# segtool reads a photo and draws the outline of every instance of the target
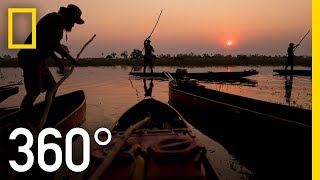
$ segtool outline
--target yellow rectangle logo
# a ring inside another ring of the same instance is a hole
[[[36,49],[36,8],[8,8],[8,49]],[[30,44],[13,44],[13,14],[16,13],[31,13],[32,21],[31,19],[32,37],[32,43]]]

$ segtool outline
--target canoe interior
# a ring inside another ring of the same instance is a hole
[[[124,131],[130,127],[130,125],[132,125],[150,115],[151,115],[151,121],[153,124],[153,128],[161,129],[178,128],[187,128],[186,124],[183,121],[177,112],[177,111],[172,108],[166,104],[163,103],[152,98],[147,98],[142,101],[141,101],[126,112],[121,116],[112,130],[115,131]],[[145,128],[147,127],[142,127]]]
[[[103,160],[111,151],[115,144],[121,140],[125,130],[131,125],[143,119],[148,115],[151,115],[151,122],[140,128],[131,134],[121,150],[112,162],[111,166],[104,171],[101,178],[116,179],[130,179],[134,177],[137,179],[219,179],[214,169],[209,161],[206,157],[206,151],[204,146],[200,143],[196,141],[195,136],[181,115],[174,109],[170,106],[152,98],[145,98],[122,115],[112,129],[112,141],[106,146],[96,146],[92,152],[92,162],[85,178],[87,178],[94,173],[96,169]],[[193,162],[199,157],[199,164]],[[100,135],[100,139],[106,138]]]

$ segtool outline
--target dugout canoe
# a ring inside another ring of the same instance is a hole
[[[200,85],[195,81],[190,80],[186,79],[179,82],[175,81],[169,81],[169,104],[177,104],[183,106],[188,109],[191,109],[195,111],[200,111],[204,113],[208,113],[216,111],[230,111],[247,113],[258,116],[262,116],[271,117],[288,120],[308,126],[311,126],[312,115],[311,110],[290,106],[268,102],[237,95],[227,93],[206,88],[202,85]]]
[[[188,118],[189,123],[224,146],[239,158],[244,159],[249,163],[257,179],[272,179],[277,176],[280,179],[310,179],[311,175],[311,165],[312,125],[312,111],[310,110],[267,102],[222,92],[206,88],[198,84],[196,80],[178,81],[173,80],[169,82],[169,103],[183,115]],[[294,158],[295,164],[289,163],[292,158]]]
[[[187,72],[186,70],[182,69],[177,69],[177,71],[173,73],[169,73],[175,78],[186,76],[192,79],[195,79],[203,81],[214,81],[229,80],[233,80],[250,76],[258,74],[258,71],[254,70],[250,70],[231,72],[205,72],[195,73]],[[160,78],[167,79],[167,77],[164,72],[154,72],[153,74],[149,73],[137,72],[130,72],[129,75],[143,77],[155,77]]]
[[[206,88],[202,85],[198,84],[196,80],[187,80],[177,81],[172,79],[169,83],[169,103],[183,115],[188,118],[189,123],[196,127],[204,133],[223,145],[238,157],[242,158],[249,162],[252,169],[258,179],[272,179],[277,176],[280,179],[310,179],[311,176],[312,114],[311,110],[267,102],[236,95],[222,92]],[[293,156],[296,163],[289,163]]]
[[[24,154],[22,153],[18,153],[16,145],[9,141],[9,134],[15,129],[19,127],[23,127],[29,129],[33,133],[35,133],[35,128],[37,128],[43,112],[45,106],[45,102],[41,102],[34,105],[34,112],[29,115],[28,119],[21,119],[19,115],[19,111],[14,112],[6,115],[0,118],[0,142],[1,146],[7,148],[1,148],[0,154],[6,154],[6,158],[1,158],[0,167],[0,179],[12,178],[16,176],[20,177],[49,177],[49,173],[43,171],[39,171],[36,167],[36,165],[32,167],[38,170],[30,170],[24,173],[17,173],[9,166],[8,161],[10,159],[19,161],[22,157],[17,154]],[[46,122],[44,128],[51,127],[57,129],[61,133],[62,137],[65,137],[68,131],[73,128],[78,127],[84,123],[86,119],[86,97],[83,91],[81,90],[65,94],[55,97],[55,104],[52,108],[52,110],[49,114]],[[59,137],[55,143],[60,142]],[[33,150],[35,157],[37,152]]]
[[[8,87],[0,87],[0,103],[2,102],[11,96],[17,94],[19,91],[19,87],[15,86],[10,86]]]

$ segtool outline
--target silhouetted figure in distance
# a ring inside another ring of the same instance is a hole
[[[153,77],[150,81],[149,88],[147,88],[146,82],[146,78],[143,78],[144,86],[145,93],[145,97],[149,97],[147,96],[151,97],[152,95],[152,90],[154,86],[153,83]]]
[[[288,48],[287,51],[288,56],[287,57],[287,62],[285,68],[286,73],[287,71],[287,69],[290,64],[291,67],[291,71],[293,71],[294,61],[294,53],[295,49],[301,44],[294,45],[293,43],[290,43]]]
[[[37,24],[36,43],[38,48],[34,49],[21,49],[18,53],[19,66],[23,69],[24,82],[26,91],[26,95],[22,101],[20,108],[20,113],[24,116],[31,113],[34,102],[41,92],[50,91],[55,87],[56,83],[54,78],[45,63],[45,62],[49,57],[53,58],[60,69],[64,71],[64,64],[57,56],[55,52],[68,59],[73,64],[77,67],[78,63],[69,53],[67,48],[60,43],[60,42],[63,37],[63,31],[70,32],[74,26],[74,24],[83,24],[84,22],[81,18],[82,11],[76,6],[71,4],[66,7],[60,7],[59,11],[50,13],[41,18]],[[30,34],[24,44],[31,44],[32,40],[32,34]]]
[[[152,52],[154,52],[154,48],[151,45],[150,37],[152,36],[148,36],[148,37],[144,42],[145,55],[144,56],[144,67],[143,72],[145,75],[146,69],[146,67],[149,66],[151,71],[151,74],[153,74],[153,69],[152,56]]]

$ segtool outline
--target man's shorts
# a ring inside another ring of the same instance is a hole
[[[38,63],[40,64],[34,64],[23,67],[22,66],[23,71],[24,81],[25,88],[28,94],[39,94],[40,92],[44,92],[53,89],[56,84],[56,82],[50,71],[47,67],[45,67],[43,63]]]

